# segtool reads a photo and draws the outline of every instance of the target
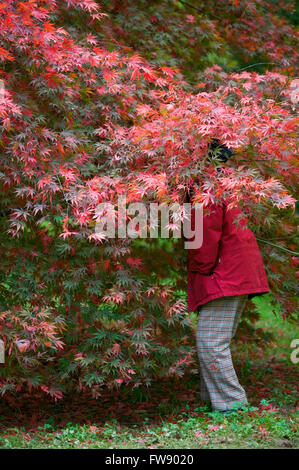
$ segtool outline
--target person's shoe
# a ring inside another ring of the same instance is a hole
[[[249,405],[248,404],[244,404],[237,407],[233,407],[227,410],[221,410],[221,412],[223,415],[227,415],[231,414],[235,412],[242,411],[247,411]]]
[[[238,411],[242,409],[240,408],[234,408],[236,409],[221,410],[220,412],[224,415],[228,415]]]

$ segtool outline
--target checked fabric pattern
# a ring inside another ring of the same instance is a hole
[[[201,393],[201,399],[205,401],[211,400],[212,409],[222,411],[230,409],[239,404],[246,404],[248,403],[245,391],[239,382],[233,364],[230,349],[230,343],[236,332],[241,315],[249,295],[246,294],[218,298],[210,301],[198,308],[199,315],[196,332],[196,337],[197,349],[200,365]]]

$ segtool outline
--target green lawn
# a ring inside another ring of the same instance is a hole
[[[299,337],[298,325],[285,322],[281,317],[275,317],[268,301],[268,295],[254,300],[262,314],[257,326],[266,330],[268,341],[265,345],[263,340],[254,344],[241,338],[233,344],[232,348],[235,365],[240,381],[246,389],[251,405],[248,412],[236,412],[225,417],[221,414],[209,412],[209,406],[199,402],[199,381],[197,376],[193,375],[188,378],[165,381],[154,384],[150,392],[140,389],[125,393],[121,391],[96,400],[75,399],[56,403],[35,404],[29,401],[12,406],[9,412],[5,406],[4,399],[0,412],[0,447],[7,448],[147,448],[183,449],[206,448],[298,448],[298,428],[299,408],[297,403],[298,389],[298,364],[293,364],[290,358],[292,350],[290,346],[292,340]]]

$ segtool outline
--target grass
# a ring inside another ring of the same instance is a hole
[[[258,342],[245,342],[241,339],[233,343],[232,350],[239,379],[246,389],[250,403],[248,410],[236,412],[226,416],[209,410],[209,406],[199,401],[199,381],[197,376],[154,384],[150,391],[136,390],[125,395],[121,392],[96,400],[75,399],[54,404],[52,403],[38,404],[39,410],[33,412],[36,403],[21,403],[8,413],[0,407],[0,448],[78,448],[133,449],[143,448],[158,449],[234,448],[298,448],[298,426],[299,410],[297,403],[298,366],[291,361],[291,341],[299,337],[298,326],[287,322],[279,316],[275,316],[268,296],[253,299],[262,315],[257,325],[265,331],[268,341],[266,345],[262,339]]]
[[[296,438],[296,415],[288,413],[282,416],[280,409],[276,409],[266,401],[262,401],[259,407],[250,407],[248,412],[237,412],[225,417],[219,413],[207,411],[207,407],[194,408],[195,416],[188,410],[177,415],[174,422],[165,421],[162,425],[150,425],[144,420],[143,426],[135,425],[131,427],[122,426],[113,420],[101,427],[92,425],[68,423],[63,429],[57,429],[49,423],[39,428],[33,435],[21,428],[9,428],[0,438],[1,446],[7,448],[91,448],[114,449],[163,448],[167,449],[224,448],[292,448],[296,447],[298,443],[298,435]]]

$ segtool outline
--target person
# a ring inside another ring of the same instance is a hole
[[[203,401],[210,401],[213,410],[225,412],[248,404],[246,392],[239,382],[233,365],[230,348],[230,343],[236,332],[239,321],[248,299],[269,292],[269,288],[263,262],[255,236],[249,228],[243,228],[246,223],[241,218],[239,227],[235,222],[241,212],[239,205],[229,209],[227,201],[219,203],[209,203],[203,213],[203,242],[201,248],[187,249],[188,269],[188,312],[198,311],[199,315],[196,331],[196,340],[198,356],[200,364],[200,396]],[[215,158],[224,164],[233,153],[215,138],[210,145],[208,156],[209,160]],[[191,211],[191,227],[194,231],[194,207]]]

